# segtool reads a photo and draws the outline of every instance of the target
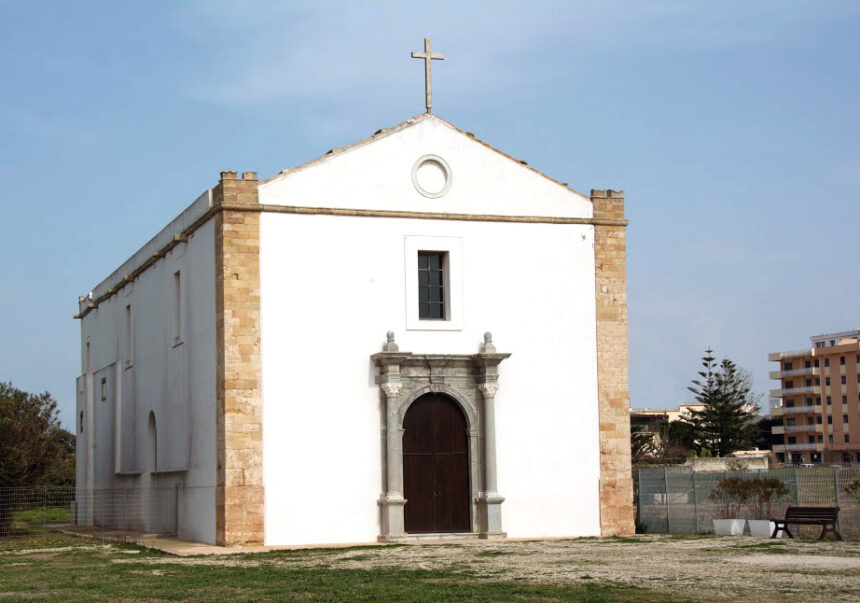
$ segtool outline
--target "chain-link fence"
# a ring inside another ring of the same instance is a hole
[[[49,486],[25,488],[0,488],[0,549],[9,548],[54,546],[94,539],[99,540],[126,541],[150,534],[175,535],[177,531],[178,508],[180,492],[177,486],[140,488],[106,488],[88,489]]]
[[[637,529],[648,533],[689,534],[713,533],[713,519],[720,518],[723,507],[712,499],[712,494],[721,480],[728,477],[750,479],[766,477],[779,479],[789,492],[773,502],[768,518],[783,517],[788,505],[839,506],[838,528],[845,539],[860,539],[860,502],[844,491],[847,485],[860,479],[860,467],[794,467],[759,471],[696,472],[689,467],[667,466],[663,467],[640,468],[637,472]],[[806,526],[796,531],[792,526],[792,531],[801,536],[817,536],[821,529],[814,526]],[[746,506],[740,509],[740,518],[754,518],[752,507]]]

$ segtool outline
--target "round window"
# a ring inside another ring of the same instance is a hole
[[[451,184],[451,172],[449,166],[442,158],[435,155],[425,155],[417,160],[412,169],[412,180],[416,190],[424,196],[430,198],[439,198],[446,194],[450,188]]]

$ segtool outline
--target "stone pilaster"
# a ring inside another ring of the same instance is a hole
[[[486,538],[507,536],[502,530],[501,505],[505,499],[498,492],[496,451],[495,398],[498,388],[498,364],[510,354],[497,354],[492,339],[491,333],[487,332],[479,354],[472,356],[476,365],[477,387],[483,399],[483,422],[484,488],[477,498],[478,523],[481,535]]]
[[[403,429],[400,424],[398,413],[402,385],[400,377],[400,363],[411,354],[401,354],[394,340],[394,332],[388,331],[387,341],[383,348],[383,353],[379,355],[380,375],[376,378],[385,396],[385,428],[386,468],[385,490],[378,502],[381,509],[381,529],[380,540],[385,541],[402,539],[405,535],[404,508],[407,501],[403,496],[402,450]]]
[[[601,535],[606,536],[634,533],[633,497],[631,464],[628,373],[629,367],[626,278],[626,254],[625,227],[623,223],[618,225],[598,225],[594,226],[598,387],[600,462],[600,475]],[[591,190],[594,219],[607,219],[624,220],[624,191]]]
[[[216,307],[216,395],[217,471],[216,494],[216,540],[218,544],[262,543],[264,539],[264,497],[263,470],[259,239],[260,221],[257,175],[253,172],[245,172],[240,179],[235,172],[222,172],[220,183],[213,190],[213,205],[224,207],[215,217]]]

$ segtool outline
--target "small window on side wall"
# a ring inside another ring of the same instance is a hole
[[[182,333],[181,298],[181,274],[179,270],[174,273],[173,302],[173,342],[175,346],[182,342],[181,331]]]

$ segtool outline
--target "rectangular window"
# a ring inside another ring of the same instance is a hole
[[[849,434],[844,434],[844,443],[850,443],[850,438]],[[850,456],[849,459],[850,461]]]
[[[821,416],[817,416],[816,419],[817,424],[822,424],[822,418]]]
[[[833,439],[833,435],[829,435],[828,438],[828,442],[829,444],[833,444],[834,440]]]
[[[808,443],[815,443],[815,436],[808,436]]]
[[[796,422],[796,419],[794,418],[787,418],[786,421],[786,426],[795,426]]]
[[[814,362],[814,367],[819,368],[820,364],[818,359],[815,359]]]
[[[784,365],[784,370],[787,371],[792,370],[793,366],[792,362],[785,362]]]
[[[419,320],[445,320],[447,316],[446,307],[446,280],[445,276],[447,265],[447,253],[435,251],[418,251],[418,286]]]
[[[805,386],[807,387],[811,387],[812,385],[812,381],[811,379],[807,379],[805,382]]]
[[[404,251],[406,319],[406,330],[441,331],[461,331],[464,323],[463,246],[462,238],[443,236],[403,236]]]
[[[846,384],[846,376],[842,375],[844,376],[841,376],[841,384],[844,385]]]
[[[830,377],[826,377],[825,380],[825,385],[828,386],[830,385]]]
[[[809,425],[813,425],[814,423],[814,418],[812,417],[807,417],[807,424]]]
[[[823,443],[823,436],[819,435],[817,438],[817,442],[819,443]]]
[[[809,406],[813,405],[813,399],[811,398],[806,398],[806,404]]]
[[[107,398],[107,377],[102,377],[100,381],[100,400],[104,402]]]
[[[843,366],[845,365],[845,356],[840,356],[840,365]]]
[[[807,361],[804,362],[804,367],[807,368],[811,368],[811,362],[807,360]]]
[[[842,403],[843,405],[847,405],[847,395],[843,395],[842,398]]]
[[[832,425],[832,416],[828,416],[827,419],[827,423],[828,425]]]
[[[831,405],[832,403],[831,396],[827,396],[826,399],[826,403],[827,405]]]
[[[843,423],[848,423],[849,419],[847,414],[843,414]]]
[[[788,440],[788,444],[791,445],[796,444],[796,437],[792,436],[790,436],[786,439]]]
[[[181,330],[182,326],[181,319],[181,278],[180,271],[174,272],[173,303],[173,333],[174,345],[181,343]]]
[[[131,304],[125,306],[125,352],[124,356],[125,360],[125,366],[128,367],[132,366],[133,362],[133,332],[132,311]]]
[[[824,366],[827,367],[829,367],[830,363],[829,362],[829,358],[825,358],[824,362]]]

